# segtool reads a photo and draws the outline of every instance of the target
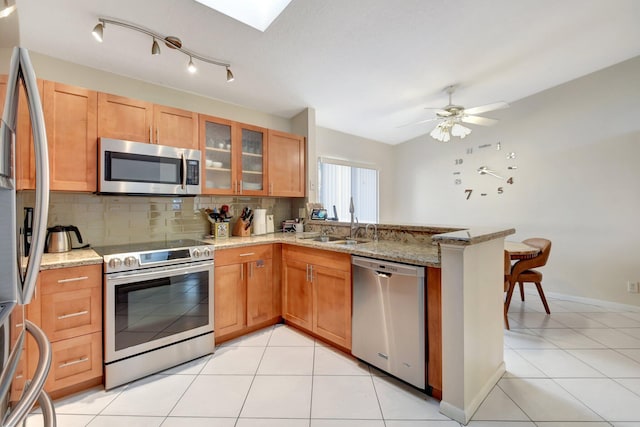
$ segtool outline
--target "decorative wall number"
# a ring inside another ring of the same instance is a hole
[[[519,168],[516,164],[517,154],[512,151],[504,152],[505,148],[502,142],[486,143],[471,147],[465,147],[462,156],[454,158],[454,185],[458,186],[465,182],[464,192],[466,201],[478,197],[485,197],[493,195],[504,195],[506,188],[503,184],[495,186],[500,181],[511,187],[514,183],[514,173]]]

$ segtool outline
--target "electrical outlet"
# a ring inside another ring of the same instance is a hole
[[[638,283],[636,282],[627,281],[627,291],[630,293],[637,293],[639,292],[638,287]]]

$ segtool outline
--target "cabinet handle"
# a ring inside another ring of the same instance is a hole
[[[269,195],[272,195],[273,193],[273,184],[271,181],[269,184]]]
[[[313,265],[310,265],[310,277],[309,282],[312,283],[313,283],[314,270]]]
[[[241,282],[244,281],[244,267],[245,266],[241,265],[240,272],[240,280]]]
[[[25,377],[23,376],[25,375],[18,375],[14,378],[18,380],[19,380]]]
[[[156,144],[160,145],[159,129],[160,128],[156,128]]]
[[[153,142],[152,131],[152,127],[150,124],[149,129],[149,143],[151,144],[155,143]]]
[[[65,283],[79,281],[87,280],[88,278],[88,276],[81,276],[79,277],[70,278],[64,279],[60,279],[56,282],[59,283]]]
[[[59,368],[64,368],[89,361],[89,358],[87,357],[82,357],[82,358],[70,361],[65,362],[59,365]]]
[[[244,253],[239,255],[240,257],[251,256],[255,254],[254,252],[250,252],[248,253]]]
[[[250,263],[249,266],[249,278],[253,277],[253,263]]]
[[[22,328],[24,324],[23,323],[19,323],[14,326],[17,328]]]
[[[84,310],[79,312],[62,315],[57,317],[58,320],[61,320],[74,317],[81,316],[89,313],[89,311],[88,310]]]
[[[242,194],[243,190],[243,180],[240,180],[239,183],[239,194]]]

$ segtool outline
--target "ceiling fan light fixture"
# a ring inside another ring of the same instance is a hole
[[[101,21],[93,28],[92,33],[93,37],[99,42],[103,42],[103,35],[104,23]]]
[[[455,123],[451,128],[451,135],[454,136],[458,137],[462,139],[464,138],[471,133],[471,129],[468,128],[459,124],[460,123]]]
[[[154,38],[153,37],[152,49],[151,53],[155,56],[156,55],[160,55],[161,51],[160,50],[159,44],[158,44],[156,39]]]

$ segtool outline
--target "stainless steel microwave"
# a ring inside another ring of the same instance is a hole
[[[99,138],[98,151],[98,194],[155,195],[180,196],[195,196],[201,193],[200,173],[201,151],[195,150],[106,138]]]

